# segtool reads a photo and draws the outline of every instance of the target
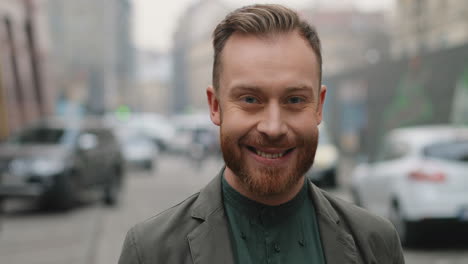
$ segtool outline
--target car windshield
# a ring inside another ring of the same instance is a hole
[[[37,128],[29,129],[23,132],[12,139],[12,142],[22,144],[57,144],[61,142],[63,138],[64,134],[64,130],[59,128],[47,128],[41,127]]]
[[[468,162],[468,141],[453,141],[451,142],[447,142],[434,144],[429,146],[424,149],[425,156],[430,157],[447,160],[464,162]]]

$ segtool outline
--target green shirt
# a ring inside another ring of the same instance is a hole
[[[232,188],[223,177],[223,196],[231,233],[231,239],[236,262],[240,264],[277,263],[285,263],[292,264],[309,263],[320,264],[325,263],[314,207],[305,184],[299,193],[290,201],[278,206],[270,206],[258,203],[242,195]]]

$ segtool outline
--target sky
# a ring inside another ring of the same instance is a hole
[[[166,1],[158,0],[133,0],[134,8],[134,40],[137,48],[146,50],[169,51],[172,43],[172,36],[177,24],[179,18],[190,4],[200,0],[170,0]],[[365,10],[373,10],[389,8],[394,0],[300,0],[271,0],[267,1],[259,0],[219,0],[224,2],[228,5],[234,8],[255,3],[273,3],[284,4],[290,7],[298,9],[304,7],[316,4],[317,2],[328,3],[333,2],[337,5],[355,5],[357,9]]]

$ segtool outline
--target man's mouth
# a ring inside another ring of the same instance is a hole
[[[279,150],[269,151],[262,151],[256,148],[251,146],[247,146],[247,149],[257,155],[264,158],[271,159],[277,159],[282,157],[288,154],[294,150],[294,148],[287,149],[283,150],[277,149]]]

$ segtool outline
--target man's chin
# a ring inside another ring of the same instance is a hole
[[[238,175],[243,183],[249,190],[250,192],[255,193],[262,196],[270,196],[282,194],[293,188],[299,181],[303,177],[293,174],[296,172],[289,170],[289,167],[262,167],[253,168],[249,167],[240,175]]]

